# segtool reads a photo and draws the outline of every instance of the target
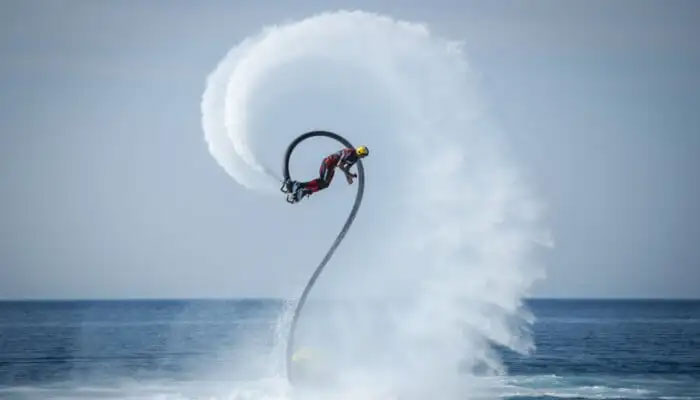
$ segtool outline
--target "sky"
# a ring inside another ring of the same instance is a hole
[[[229,178],[208,153],[201,126],[200,102],[207,76],[231,47],[267,26],[302,19],[323,11],[359,9],[426,24],[434,34],[461,42],[473,70],[479,75],[479,90],[490,115],[506,135],[511,153],[544,203],[555,245],[543,255],[548,277],[536,285],[532,295],[540,297],[700,297],[700,191],[697,174],[700,169],[700,44],[700,4],[692,1],[543,1],[535,2],[369,1],[227,2],[7,1],[0,3],[0,298],[276,297],[293,295],[309,274],[293,265],[294,251],[317,247],[324,239],[322,231],[303,239],[282,231],[291,239],[280,244],[270,240],[270,232],[278,232],[288,210],[280,205],[281,200],[249,192]]]

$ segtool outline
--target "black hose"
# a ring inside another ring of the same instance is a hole
[[[315,282],[341,242],[349,229],[359,209],[362,200],[364,189],[364,169],[361,159],[356,163],[358,170],[358,186],[354,203],[345,223],[340,232],[322,260],[310,278],[300,297],[295,309],[291,323],[287,342],[286,355],[286,370],[289,381],[293,382],[292,367],[292,358],[294,347],[294,336],[297,323],[307,297]],[[283,173],[285,182],[291,180],[289,172],[289,163],[292,152],[298,144],[307,139],[314,137],[326,137],[334,139],[341,143],[348,148],[355,148],[350,142],[341,136],[335,133],[326,131],[311,131],[301,135],[291,142],[286,151],[283,163]]]

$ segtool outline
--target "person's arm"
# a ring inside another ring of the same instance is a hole
[[[344,172],[348,184],[352,184],[353,182],[353,178],[357,178],[357,175],[350,172],[349,170],[352,166],[352,164],[349,164],[345,162],[343,162],[337,167]]]

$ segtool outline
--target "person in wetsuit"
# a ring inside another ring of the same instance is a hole
[[[350,172],[350,169],[358,160],[367,156],[369,152],[367,147],[363,145],[356,148],[345,148],[324,158],[319,169],[319,177],[307,182],[299,182],[294,193],[294,197],[295,201],[299,201],[303,197],[327,188],[330,184],[334,176],[336,166],[344,173],[348,184],[352,184],[357,175]]]

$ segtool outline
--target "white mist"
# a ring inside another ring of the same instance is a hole
[[[540,207],[508,155],[507,144],[487,116],[478,96],[477,78],[459,44],[433,36],[425,26],[398,21],[371,13],[343,11],[318,15],[299,22],[268,28],[231,49],[208,79],[202,102],[202,123],[211,154],[240,185],[279,196],[276,175],[284,148],[297,134],[316,129],[336,131],[357,144],[368,144],[366,196],[355,225],[312,293],[309,309],[300,321],[299,343],[317,348],[317,361],[329,373],[300,388],[283,388],[281,371],[267,381],[239,385],[233,391],[232,398],[426,398],[457,399],[498,396],[499,380],[488,377],[507,374],[492,345],[496,344],[523,353],[534,348],[527,328],[532,319],[521,303],[534,280],[544,276],[532,253],[550,241],[540,222]],[[311,270],[323,255],[349,209],[352,194],[334,187],[346,184],[337,176],[332,188],[288,209],[291,222],[298,214],[320,231],[328,232],[328,243],[320,241],[316,257],[303,256]],[[303,178],[312,178],[324,154],[335,149],[333,143],[313,143],[296,153],[293,168]]]

